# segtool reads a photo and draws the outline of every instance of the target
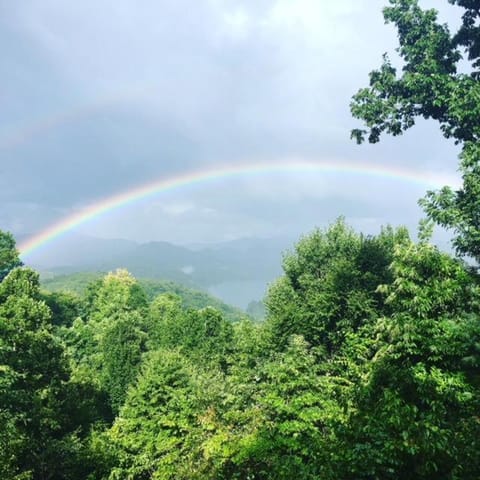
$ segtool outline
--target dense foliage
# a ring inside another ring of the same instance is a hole
[[[39,291],[38,275],[28,268],[14,267],[0,284],[0,473],[4,479],[292,479],[385,479],[409,478],[475,479],[480,473],[478,454],[480,391],[480,287],[477,275],[463,263],[429,245],[427,230],[421,232],[421,243],[413,243],[405,229],[384,228],[377,237],[357,234],[341,219],[324,231],[318,230],[303,238],[283,260],[284,274],[270,289],[266,301],[268,318],[261,324],[248,320],[231,323],[215,308],[187,309],[175,293],[163,293],[150,300],[136,279],[123,269],[93,281],[81,296]]]

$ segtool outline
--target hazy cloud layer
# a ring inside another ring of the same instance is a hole
[[[349,140],[349,131],[355,124],[349,113],[350,96],[367,82],[368,72],[379,65],[383,51],[393,52],[396,44],[394,28],[384,25],[381,10],[385,0],[313,0],[197,1],[69,0],[27,0],[19,2],[0,1],[0,216],[0,227],[21,235],[34,233],[79,208],[154,179],[167,178],[192,169],[253,161],[278,162],[293,156],[315,161],[345,160],[456,174],[456,148],[441,138],[435,125],[422,123],[402,138],[386,139],[379,145],[358,147]],[[216,241],[247,236],[291,235],[325,223],[344,213],[354,225],[371,230],[386,222],[415,224],[420,213],[415,202],[426,189],[410,183],[361,178],[286,175],[232,180],[172,192],[112,213],[81,227],[83,233],[143,240],[161,239],[184,243]],[[456,22],[456,9],[449,7],[442,10],[442,20]],[[422,2],[429,7],[439,2]]]

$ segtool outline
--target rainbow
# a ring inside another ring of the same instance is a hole
[[[24,260],[37,249],[53,241],[65,233],[93,219],[126,205],[169,191],[193,185],[216,181],[230,178],[280,173],[285,174],[352,174],[364,176],[368,176],[420,184],[429,187],[437,187],[447,184],[458,184],[458,180],[451,176],[439,175],[410,169],[364,163],[358,163],[339,161],[321,161],[290,160],[276,163],[266,162],[231,165],[222,165],[205,169],[189,171],[166,178],[162,178],[100,200],[54,223],[39,233],[29,238],[19,245],[20,254]]]

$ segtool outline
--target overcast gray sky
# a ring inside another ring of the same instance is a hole
[[[89,204],[152,180],[172,177],[188,170],[256,161],[278,163],[293,157],[310,161],[351,161],[455,176],[457,148],[441,137],[435,124],[421,123],[401,138],[384,138],[381,144],[358,146],[348,138],[351,128],[357,126],[348,113],[351,94],[367,84],[369,71],[379,66],[382,54],[396,47],[394,27],[384,25],[381,10],[387,0],[82,0],[0,0],[0,227],[20,236],[36,233]],[[369,232],[386,223],[416,225],[421,212],[415,203],[428,187],[409,182],[345,175],[275,175],[229,179],[183,188],[116,210],[78,228],[79,233],[144,241],[165,240],[183,244],[220,241],[251,236],[296,235],[327,224],[343,213],[354,226]],[[459,15],[455,8],[434,0],[421,2],[426,6],[441,4],[443,21],[455,22]]]

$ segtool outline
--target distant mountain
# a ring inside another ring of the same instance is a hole
[[[65,271],[73,268],[73,271],[79,267],[83,269],[90,269],[97,266],[101,263],[123,255],[127,256],[138,247],[138,243],[124,239],[104,239],[78,234],[72,234],[70,233],[51,244],[41,247],[30,255],[28,262],[43,270],[62,267]],[[17,239],[18,243],[22,240]]]
[[[60,241],[56,241],[55,248],[46,248],[31,255],[28,263],[41,272],[42,278],[46,279],[77,272],[108,271],[118,268],[125,268],[138,278],[146,278],[170,280],[185,286],[210,292],[227,302],[245,309],[251,300],[261,300],[264,295],[267,285],[281,274],[282,253],[294,243],[288,239],[265,239],[251,238],[191,248],[160,241],[138,244],[131,241],[119,239],[101,239],[71,234]]]

